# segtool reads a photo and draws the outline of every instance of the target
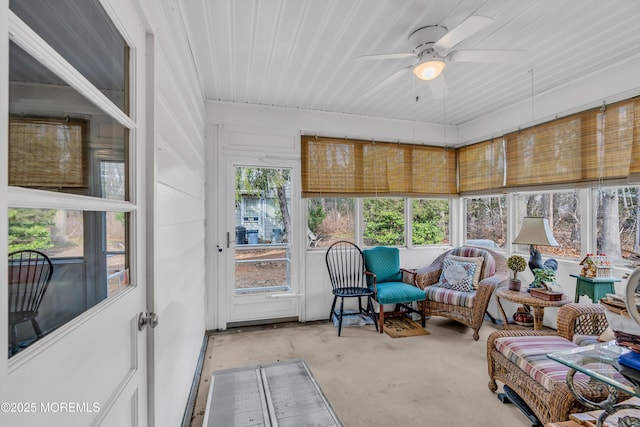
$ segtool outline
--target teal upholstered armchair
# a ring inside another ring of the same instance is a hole
[[[424,305],[425,295],[424,291],[416,286],[416,275],[414,271],[400,268],[399,252],[398,248],[386,247],[374,247],[363,251],[365,259],[365,265],[368,285],[374,292],[374,298],[379,304],[379,330],[382,334],[384,326],[384,304],[395,305],[395,310],[386,315],[396,315],[414,312],[420,314],[422,326],[425,327]],[[413,302],[417,303],[418,309],[412,307]]]

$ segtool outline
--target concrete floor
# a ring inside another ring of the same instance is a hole
[[[211,374],[217,370],[297,358],[305,360],[323,391],[345,426],[493,426],[527,427],[532,424],[513,404],[502,404],[487,386],[486,337],[499,326],[486,321],[480,331],[480,341],[473,341],[471,330],[460,324],[447,319],[434,317],[426,322],[429,335],[394,339],[385,334],[377,334],[373,326],[343,328],[341,337],[337,337],[337,329],[329,322],[292,323],[235,329],[214,333],[209,336],[191,427],[202,427]]]

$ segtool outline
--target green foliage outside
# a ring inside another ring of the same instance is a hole
[[[364,243],[370,246],[377,245],[386,245],[397,246],[404,245],[404,228],[405,224],[404,211],[404,199],[379,198],[381,199],[365,199],[363,203],[363,211],[365,227],[364,236]],[[423,200],[417,199],[412,201],[412,240],[414,245],[440,244],[446,241],[448,232],[447,221],[449,208],[447,200]]]
[[[10,208],[8,211],[9,220],[8,247],[9,252],[20,250],[29,249],[41,250],[51,248],[54,246],[51,236],[51,229],[56,212],[54,209],[20,209]]]
[[[317,233],[320,225],[324,220],[326,218],[327,214],[324,208],[319,199],[310,199],[308,206],[308,227],[313,233]]]
[[[363,203],[363,213],[365,226],[364,235],[364,243],[368,246],[382,245],[399,246],[404,244],[404,199],[389,199],[381,198],[379,199],[366,199]]]
[[[115,212],[114,216],[115,220],[122,224],[125,224],[125,212]]]
[[[444,242],[448,232],[446,224],[446,218],[448,218],[449,205],[447,200],[412,200],[412,213],[413,217],[412,228],[412,240],[414,245],[440,244]]]

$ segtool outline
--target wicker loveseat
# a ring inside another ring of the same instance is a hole
[[[548,358],[548,353],[574,348],[579,345],[593,343],[608,328],[603,306],[596,304],[586,304],[570,303],[560,308],[557,317],[557,332],[550,330],[511,329],[496,331],[490,334],[487,341],[487,356],[489,380],[488,387],[492,392],[496,392],[498,381],[509,387],[525,402],[543,425],[549,422],[569,420],[569,414],[588,410],[576,400],[566,383],[566,374],[569,368]],[[604,387],[597,391],[588,385],[589,379],[583,374],[577,374],[574,378],[574,383],[581,394],[593,401],[603,400],[608,395]]]
[[[491,249],[469,246],[461,246],[449,250],[441,254],[427,267],[417,270],[416,282],[419,287],[425,290],[426,298],[425,302],[425,316],[439,316],[446,317],[464,324],[473,329],[473,340],[479,340],[479,330],[482,325],[489,301],[496,288],[509,277],[505,257]],[[473,292],[462,292],[437,286],[439,282],[445,259],[451,255],[457,257],[473,258],[482,257],[483,260],[478,283]]]

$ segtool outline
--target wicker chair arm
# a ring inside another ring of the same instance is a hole
[[[594,335],[598,336],[603,333],[608,325],[605,314],[605,308],[598,304],[570,303],[561,307],[558,312],[557,319],[557,331],[558,335],[572,341],[573,334]]]
[[[507,273],[496,272],[493,276],[488,277],[482,280],[478,283],[478,287],[481,284],[486,284],[491,286],[495,288],[498,288],[500,284],[501,284],[509,278],[507,277],[509,277]]]
[[[496,287],[489,281],[483,281],[479,282],[476,288],[476,298],[481,295],[488,294],[487,298],[490,298],[491,294],[495,291]]]
[[[417,286],[417,271],[413,269],[411,269],[399,268],[402,273],[402,281],[406,283],[411,284],[414,286]],[[410,279],[410,282],[405,281]]]
[[[430,268],[430,267],[423,268],[416,271],[416,283],[419,288],[423,289],[428,286],[436,284],[439,280],[442,271],[441,267]]]

